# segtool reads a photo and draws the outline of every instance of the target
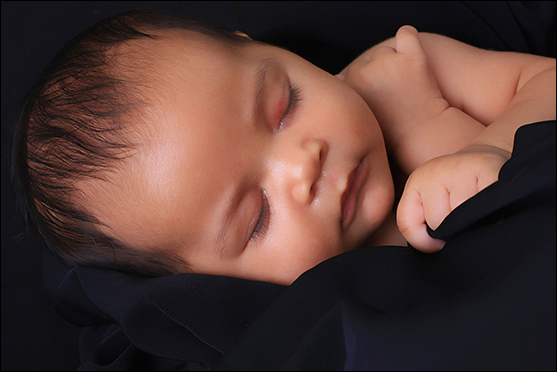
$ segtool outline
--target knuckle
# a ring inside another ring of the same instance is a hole
[[[401,203],[400,203],[397,209],[396,216],[396,220],[397,226],[400,232],[404,235],[409,230],[411,226],[408,222],[407,218],[406,217],[406,211],[405,204]]]
[[[354,66],[352,70],[351,68],[351,73],[354,79],[366,82],[371,77],[369,76],[373,74],[373,70],[370,67],[369,63],[365,64],[361,64]]]

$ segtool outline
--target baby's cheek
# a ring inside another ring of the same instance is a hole
[[[274,246],[276,250],[277,255],[281,257],[284,262],[288,262],[291,267],[297,266],[303,268],[309,268],[331,257],[343,252],[343,248],[338,238],[324,232],[324,230],[316,231],[308,229],[303,234],[294,232],[288,239],[281,239],[279,244]]]
[[[310,268],[330,258],[340,254],[345,251],[344,245],[338,238],[322,232],[320,233],[316,233],[316,236],[303,247],[300,250],[304,252],[306,265]]]

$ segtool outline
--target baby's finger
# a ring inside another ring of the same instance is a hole
[[[426,223],[432,230],[436,230],[449,213],[451,212],[450,195],[444,184],[440,184],[436,185],[431,185],[427,190],[423,191],[421,197],[424,208],[424,212]]]
[[[501,164],[499,167],[495,167],[492,169],[487,170],[489,171],[483,171],[478,177],[477,184],[477,188],[478,192],[481,191],[492,184],[498,181],[499,176],[499,172],[502,166]]]
[[[417,191],[413,189],[409,189],[404,192],[399,203],[397,211],[397,224],[400,231],[404,237],[413,247],[422,252],[427,253],[433,253],[442,249],[446,242],[440,240],[431,238],[427,232],[427,228],[423,204],[421,197]]]
[[[395,39],[396,41],[396,52],[406,54],[414,54],[418,53],[420,54],[424,53],[423,50],[420,39],[419,38],[417,29],[412,26],[407,25],[401,27],[397,32]]]
[[[478,185],[475,177],[471,177],[466,180],[462,180],[455,185],[449,188],[450,202],[450,212],[456,208],[461,204],[472,197],[478,193]]]

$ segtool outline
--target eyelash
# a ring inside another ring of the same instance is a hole
[[[257,241],[258,238],[265,235],[268,229],[271,215],[271,210],[270,206],[269,199],[265,190],[262,190],[262,197],[261,210],[259,218],[253,231],[250,237],[250,241]]]
[[[284,125],[284,121],[288,118],[297,107],[299,102],[302,100],[301,93],[301,89],[299,86],[293,85],[289,82],[290,97],[288,105],[284,113],[279,126],[278,131],[282,130]]]
[[[255,241],[260,237],[265,235],[268,229],[271,216],[271,209],[268,194],[262,189],[262,199],[260,216],[250,237],[250,241]],[[301,95],[301,88],[289,82],[290,97],[288,105],[284,113],[279,126],[278,131],[282,130],[285,121],[297,107],[302,98]]]
[[[262,189],[262,199],[260,216],[250,237],[250,241],[257,241],[260,237],[265,235],[268,229],[271,216],[271,209],[268,194]],[[289,102],[279,126],[278,131],[282,129],[284,125],[284,120],[288,118],[297,107],[302,98],[301,95],[301,88],[290,83],[289,82],[290,97]]]

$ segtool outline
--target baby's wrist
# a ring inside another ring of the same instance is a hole
[[[408,174],[427,161],[437,157],[454,153],[470,145],[472,140],[478,136],[486,128],[481,124],[457,108],[452,107],[448,107],[444,111],[428,120],[421,123],[413,128],[404,135],[400,137],[398,142],[394,143],[393,150],[393,155],[404,171]]]
[[[512,154],[513,146],[506,138],[502,138],[497,136],[491,136],[489,132],[486,130],[481,132],[475,137],[470,141],[466,147],[472,149],[485,149],[494,151],[498,150],[508,155]]]

